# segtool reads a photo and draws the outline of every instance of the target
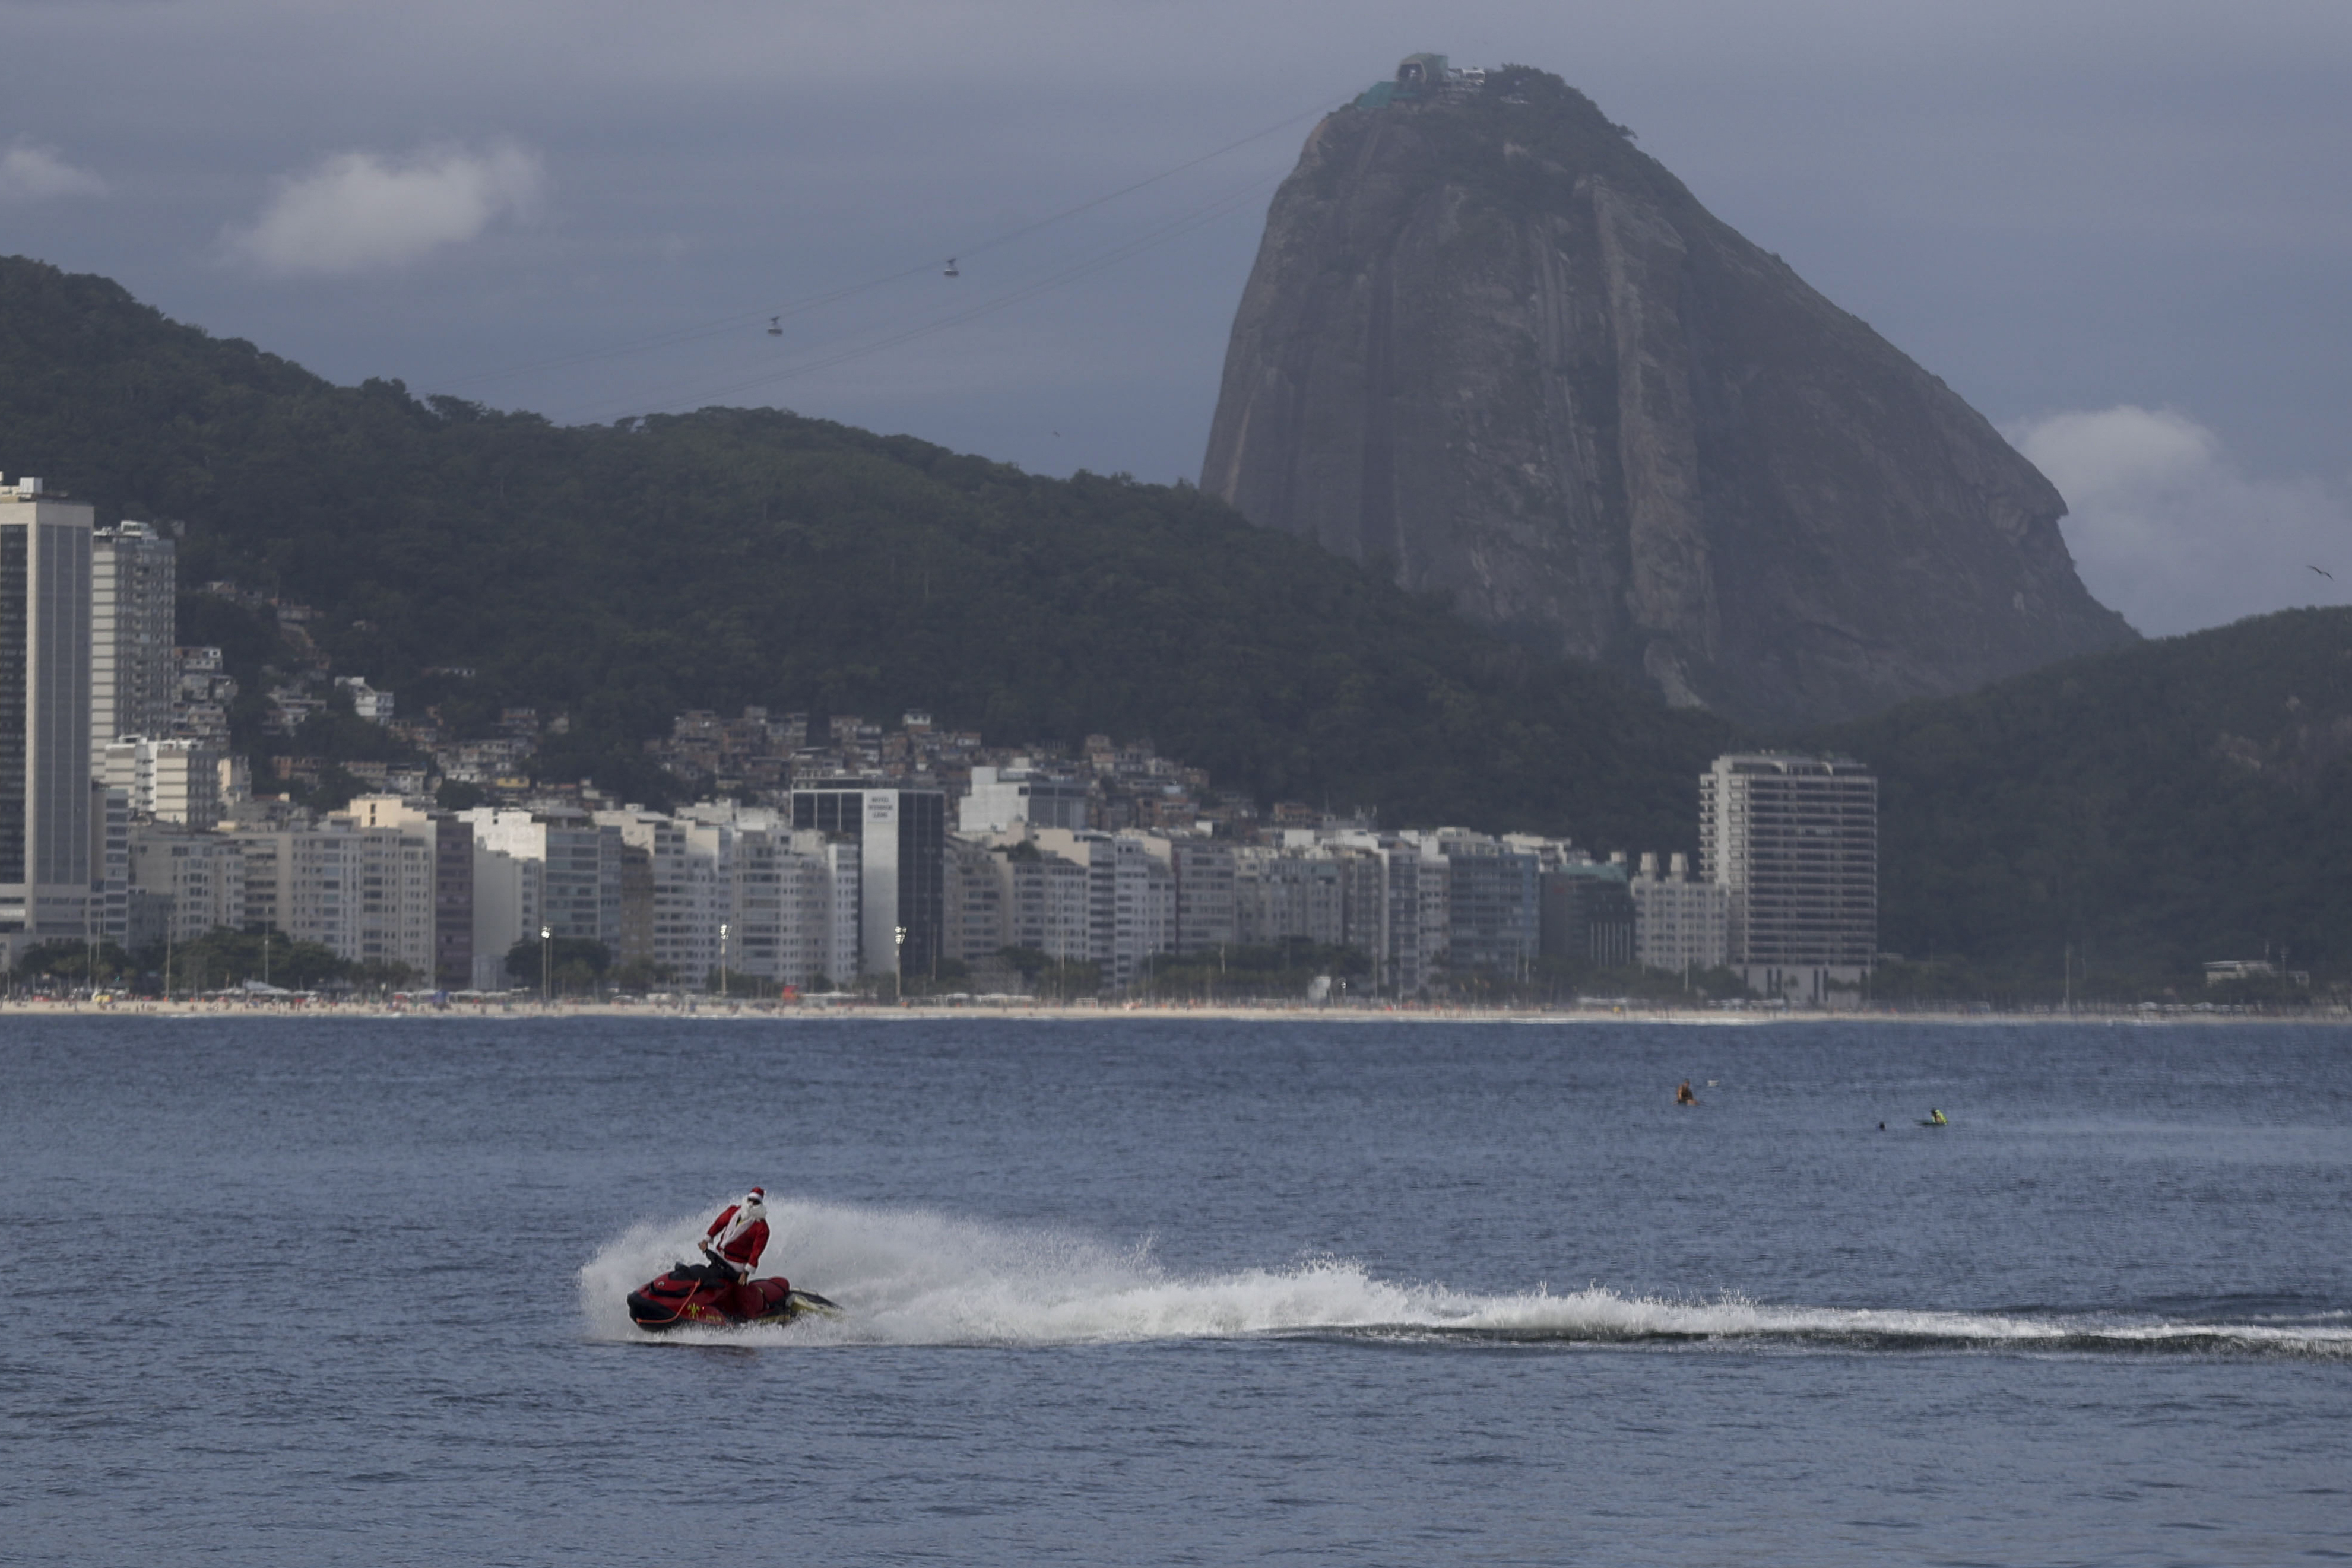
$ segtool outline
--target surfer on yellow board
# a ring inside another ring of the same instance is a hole
[[[1930,1116],[1921,1124],[1927,1126],[1943,1127],[1949,1124],[1943,1113],[1938,1109],[1931,1108]]]

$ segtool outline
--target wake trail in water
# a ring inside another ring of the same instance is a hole
[[[1615,1344],[1709,1341],[1796,1349],[2211,1353],[2352,1359],[2352,1315],[2226,1322],[2114,1314],[2053,1314],[1853,1309],[1764,1304],[1735,1297],[1697,1300],[1622,1296],[1604,1289],[1489,1296],[1376,1279],[1356,1262],[1330,1258],[1188,1278],[1167,1271],[1141,1247],[1122,1250],[1060,1233],[995,1226],[925,1212],[777,1199],[768,1206],[772,1239],[762,1272],[781,1272],[842,1304],[845,1319],[735,1329],[677,1329],[656,1337],[686,1343],[794,1345],[1053,1345],[1261,1336],[1299,1336],[1416,1343]],[[581,1304],[590,1335],[602,1340],[649,1340],[627,1319],[625,1294],[694,1251],[704,1220],[640,1223],[604,1246],[579,1271]]]

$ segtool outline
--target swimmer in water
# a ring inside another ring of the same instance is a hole
[[[1675,1104],[1680,1105],[1696,1105],[1698,1102],[1689,1080],[1685,1079],[1680,1085],[1675,1094]]]

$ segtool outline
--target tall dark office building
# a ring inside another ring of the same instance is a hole
[[[32,939],[88,936],[93,874],[90,765],[90,626],[92,508],[45,493],[38,479],[23,478],[0,489],[0,930]]]
[[[439,812],[431,817],[435,847],[435,980],[437,987],[454,990],[468,989],[474,986],[473,873],[474,851],[472,826],[452,813]]]
[[[904,977],[931,975],[945,950],[945,795],[942,791],[905,789],[845,783],[793,789],[792,798],[793,827],[853,839],[860,844],[860,967],[863,972]]]

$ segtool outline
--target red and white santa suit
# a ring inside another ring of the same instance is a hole
[[[769,1239],[769,1228],[764,1217],[763,1188],[754,1187],[740,1201],[728,1207],[712,1221],[700,1246],[705,1255],[730,1270],[738,1280],[748,1280],[756,1267]]]

